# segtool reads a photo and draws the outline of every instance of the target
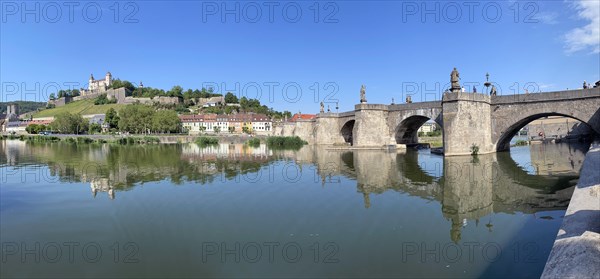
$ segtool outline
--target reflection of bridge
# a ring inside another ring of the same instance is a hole
[[[568,182],[576,177],[574,172],[561,177],[532,175],[517,165],[507,153],[480,155],[475,162],[471,157],[447,157],[437,162],[419,162],[420,153],[414,152],[399,154],[370,150],[338,152],[323,150],[322,146],[313,149],[306,148],[296,155],[317,165],[323,182],[337,182],[331,178],[340,175],[356,179],[358,191],[363,195],[365,208],[371,207],[370,196],[392,190],[441,202],[443,215],[452,222],[451,237],[454,241],[459,241],[463,222],[467,220],[479,221],[479,219],[493,212],[503,212],[511,214],[518,212],[532,213],[556,209],[566,209],[573,189]],[[579,161],[584,157],[584,152],[573,152],[572,156]],[[431,175],[438,172],[444,176]],[[534,161],[533,166],[539,165]]]
[[[445,93],[441,101],[392,105],[370,104],[357,104],[354,111],[339,113],[322,113],[314,120],[297,121],[274,132],[283,135],[296,135],[316,144],[330,144],[347,143],[357,146],[379,146],[417,142],[417,129],[431,118],[443,128],[445,155],[470,155],[470,146],[478,145],[480,154],[507,150],[511,139],[520,129],[533,120],[547,116],[564,116],[573,118],[589,125],[592,130],[600,135],[600,88],[502,96],[492,96],[474,93]]]

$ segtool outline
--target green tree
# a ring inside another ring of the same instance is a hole
[[[111,108],[106,112],[105,121],[109,128],[117,128],[119,123],[119,115],[118,117],[116,110],[113,108]]]
[[[242,97],[239,101],[240,106],[242,110],[246,111],[246,110],[249,106],[249,102],[247,98],[246,97]]]
[[[110,87],[108,88],[116,89],[121,88],[125,88],[130,91],[133,92],[136,90],[136,86],[132,83],[129,81],[125,80],[121,81],[120,79],[113,79]]]
[[[89,134],[93,134],[102,132],[102,128],[100,124],[96,123],[93,123],[89,125],[88,135]]]
[[[225,96],[224,98],[225,102],[229,104],[237,103],[239,102],[238,98],[233,94],[234,93],[228,92]]]
[[[153,108],[149,106],[143,105],[135,104],[133,105],[129,105],[120,110],[119,115],[119,122],[118,126],[121,131],[133,133],[145,133],[152,128],[152,122],[155,112]]]
[[[26,130],[27,133],[32,134],[37,134],[38,132],[38,124],[31,124],[27,126],[25,130]]]
[[[219,134],[221,130],[219,126],[214,126],[213,129],[214,132],[218,134],[218,132]]]
[[[182,97],[183,88],[181,86],[177,85],[175,86],[173,86],[172,89],[167,92],[167,95],[171,97]]]
[[[76,134],[83,133],[88,131],[88,126],[89,124],[87,120],[83,118],[80,114],[72,114],[68,112],[63,112],[56,115],[51,125],[52,129],[60,133],[69,134]]]
[[[230,106],[225,106],[224,109],[224,113],[227,114],[231,114],[235,109],[234,107]]]
[[[152,129],[157,132],[166,133],[177,132],[181,130],[181,121],[178,116],[176,112],[171,110],[162,110],[155,113],[152,120]]]
[[[235,127],[228,127],[229,133],[234,133],[235,131]]]
[[[56,98],[54,93],[51,93],[49,97],[50,100],[55,100]]]
[[[183,93],[183,96],[185,100],[189,100],[195,97],[193,95],[193,90],[191,89],[189,89]]]

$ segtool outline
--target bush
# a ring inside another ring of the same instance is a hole
[[[149,144],[158,144],[160,143],[160,139],[157,137],[145,136],[143,139],[144,143]]]
[[[89,138],[85,137],[77,137],[77,143],[80,144],[89,144],[93,142],[93,140]]]
[[[432,137],[441,136],[442,132],[440,130],[436,130],[438,131],[427,132],[427,136],[430,137]]]
[[[29,136],[28,138],[27,136],[27,141],[38,142],[53,142],[60,141],[60,138],[53,136]]]
[[[471,152],[471,155],[475,156],[478,155],[479,149],[479,147],[473,143],[470,148]]]
[[[524,140],[517,140],[515,144],[515,146],[524,146],[528,145],[528,141]]]
[[[246,143],[246,145],[253,147],[259,147],[260,145],[260,139],[256,138],[253,138],[249,140]]]
[[[267,141],[267,145],[271,148],[292,149],[298,149],[302,147],[304,145],[308,143],[297,136],[292,137],[274,136],[272,137],[268,137],[266,143]]]
[[[128,137],[120,138],[115,142],[122,145],[145,144],[155,144],[160,143],[160,139],[157,137],[146,136],[144,137]]]
[[[114,98],[108,99],[106,94],[101,94],[103,95],[98,96],[94,102],[94,105],[99,105],[112,104],[117,103],[117,102],[116,98]]]
[[[200,137],[196,139],[196,144],[198,144],[200,146],[214,145],[218,144],[218,139],[213,137]]]

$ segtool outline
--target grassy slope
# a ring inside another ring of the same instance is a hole
[[[43,117],[50,117],[62,112],[79,113],[83,115],[92,114],[102,114],[106,112],[109,108],[113,108],[118,111],[126,105],[120,104],[94,105],[94,99],[77,101],[68,104],[64,106],[51,109],[47,109],[39,112],[33,115],[34,118]]]

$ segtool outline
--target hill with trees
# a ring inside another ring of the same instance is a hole
[[[41,108],[45,108],[47,103],[43,102],[23,101],[15,101],[13,102],[0,102],[0,114],[5,114],[7,111],[7,106],[11,104],[15,104],[18,106],[19,110],[19,114],[21,114],[36,111]]]

